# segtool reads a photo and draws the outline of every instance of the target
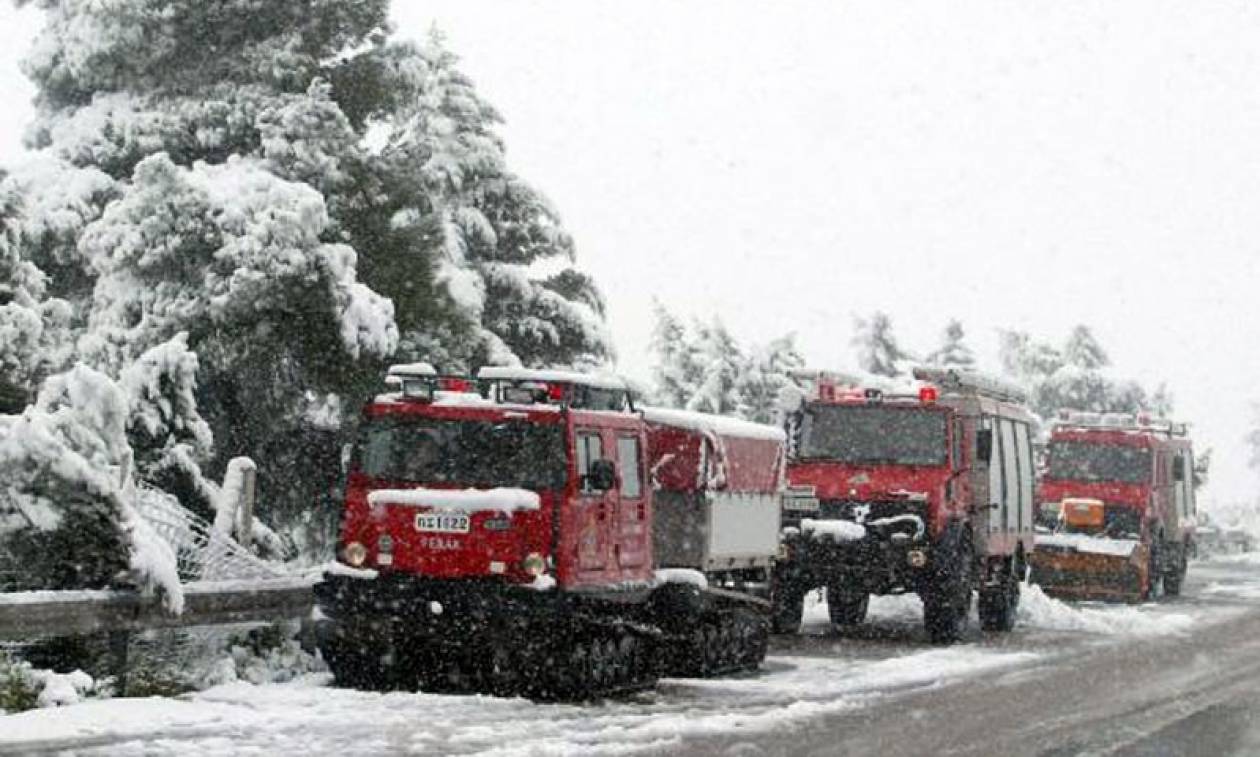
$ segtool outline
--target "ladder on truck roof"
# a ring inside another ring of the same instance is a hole
[[[1027,394],[1024,389],[1015,385],[977,372],[950,368],[931,366],[920,366],[913,369],[913,375],[916,380],[934,383],[944,392],[956,394],[971,394],[997,400],[1023,404],[1027,403]]]

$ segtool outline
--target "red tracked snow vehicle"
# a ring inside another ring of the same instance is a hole
[[[391,368],[396,390],[367,404],[348,470],[338,561],[316,587],[318,645],[339,683],[369,688],[413,687],[516,693],[547,699],[585,698],[650,686],[659,675],[712,675],[756,667],[764,657],[768,635],[770,570],[777,552],[784,437],[779,429],[705,415],[636,408],[623,381],[564,372],[484,368],[476,379],[440,377],[427,365]]]
[[[1194,547],[1194,521],[1193,452],[1185,424],[1125,414],[1067,413],[1052,429],[1047,450],[1047,465],[1039,485],[1040,523],[1030,578],[1048,593],[1065,598],[1136,601],[1179,594]]]
[[[934,641],[955,641],[965,628],[973,589],[979,589],[981,625],[992,631],[1013,628],[1026,556],[1032,551],[1034,471],[1031,440],[1034,417],[1024,406],[1022,391],[974,373],[942,369],[916,369],[914,377],[924,384],[911,394],[891,394],[876,388],[861,388],[861,380],[825,371],[800,372],[811,392],[787,418],[789,441],[788,487],[784,501],[784,558],[776,568],[774,626],[779,633],[799,629],[804,596],[815,587],[825,587],[832,622],[852,626],[864,620],[870,594],[917,592],[923,599],[925,625]]]

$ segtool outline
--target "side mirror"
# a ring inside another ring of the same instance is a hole
[[[343,476],[348,474],[353,453],[353,445],[348,443],[341,446],[340,461],[341,472]]]
[[[981,461],[986,463],[990,462],[992,458],[993,438],[993,433],[992,429],[979,429],[976,433],[976,457]]]
[[[1185,481],[1186,473],[1185,458],[1179,456],[1173,458],[1172,474],[1173,472],[1173,480],[1177,482]]]
[[[615,463],[611,460],[601,459],[590,463],[586,482],[589,489],[596,491],[607,491],[615,488],[617,475]]]

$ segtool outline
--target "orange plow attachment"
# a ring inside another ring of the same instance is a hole
[[[1038,542],[1031,559],[1031,582],[1040,586],[1048,595],[1064,599],[1140,602],[1147,597],[1150,582],[1148,547],[1139,543],[1134,545],[1131,553],[1127,555],[1089,551],[1089,544],[1079,548],[1064,544],[1043,544]]]

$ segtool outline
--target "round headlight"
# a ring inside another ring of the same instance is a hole
[[[343,553],[344,562],[352,567],[359,568],[366,562],[367,556],[367,550],[365,546],[358,542],[352,542],[344,548]]]
[[[542,575],[546,569],[546,562],[542,555],[537,553],[531,553],[522,560],[522,568],[526,574],[535,577]]]

